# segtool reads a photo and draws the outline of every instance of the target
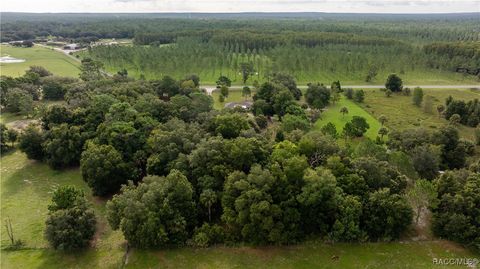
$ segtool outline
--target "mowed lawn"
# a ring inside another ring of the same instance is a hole
[[[252,91],[251,96],[246,99],[242,95],[242,90],[238,89],[231,89],[230,88],[228,97],[227,98],[226,97],[224,102],[220,102],[219,99],[220,91],[216,90],[212,92],[212,96],[214,100],[214,109],[220,110],[224,108],[226,103],[233,102],[242,102],[246,100],[251,101],[252,101],[252,98],[255,93],[255,92],[252,88]]]
[[[281,269],[286,268],[336,268],[347,269],[366,268],[399,269],[410,268],[414,269],[423,268],[439,268],[439,266],[432,263],[433,258],[448,258],[467,257],[474,258],[479,256],[454,244],[444,241],[412,242],[380,243],[350,243],[325,244],[321,242],[309,241],[300,245],[279,247],[275,246],[265,247],[239,247],[235,248],[221,247],[216,247],[205,249],[191,249],[187,248],[173,250],[152,252],[146,251],[133,251],[126,268],[261,268]],[[337,261],[331,259],[335,256],[339,256]],[[454,268],[446,265],[441,268]]]
[[[112,231],[105,219],[105,201],[91,196],[91,192],[82,179],[79,169],[71,169],[60,171],[54,171],[44,164],[26,159],[25,155],[17,150],[3,155],[1,159],[1,200],[2,222],[9,217],[13,227],[15,238],[23,240],[26,244],[24,250],[5,250],[9,243],[4,227],[1,228],[2,238],[1,243],[2,251],[0,268],[18,269],[29,268],[121,268],[125,251],[125,241],[120,231]],[[330,244],[314,241],[309,241],[300,245],[290,246],[251,247],[247,246],[231,247],[218,246],[204,249],[197,249],[185,247],[161,250],[131,250],[127,260],[126,268],[439,268],[431,262],[433,258],[447,258],[480,257],[456,244],[444,241],[406,242],[354,244]],[[98,220],[97,233],[90,249],[68,253],[50,249],[43,236],[44,224],[53,190],[62,185],[73,185],[85,191],[88,198],[93,204]],[[339,257],[338,262],[331,259],[335,255]]]
[[[440,128],[449,122],[440,116],[437,111],[437,105],[441,104],[445,105],[445,100],[449,95],[455,99],[459,99],[467,101],[472,100],[476,98],[480,99],[480,92],[467,89],[424,89],[424,102],[421,107],[415,106],[412,101],[412,96],[407,96],[396,94],[386,98],[385,93],[377,89],[367,89],[364,103],[360,105],[373,116],[377,118],[381,115],[385,115],[388,120],[385,125],[391,129],[398,130],[422,127],[433,130]],[[472,140],[474,140],[474,128],[468,127],[460,124],[458,128],[462,137]],[[425,109],[424,104],[427,96],[431,96],[432,104],[431,109]]]
[[[353,116],[360,116],[365,118],[370,127],[364,135],[372,139],[376,138],[378,134],[378,130],[381,128],[381,124],[371,115],[361,107],[354,102],[342,96],[339,102],[334,104],[330,104],[322,114],[320,119],[315,123],[314,129],[319,130],[325,125],[329,122],[334,124],[340,135],[346,123],[352,120]],[[342,107],[346,107],[348,110],[348,114],[344,115],[340,111]]]
[[[15,58],[27,60],[25,62],[19,63],[0,63],[0,70],[1,75],[16,77],[22,76],[29,67],[33,65],[42,66],[44,67],[55,75],[61,76],[78,77],[80,63],[77,61],[60,52],[49,49],[44,47],[36,46],[29,48],[21,48],[8,45],[1,45],[0,48],[2,57],[8,55]]]

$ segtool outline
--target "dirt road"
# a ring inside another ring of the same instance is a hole
[[[480,84],[473,85],[415,85],[411,84],[413,85],[404,85],[404,87],[415,88],[415,87],[419,87],[423,89],[480,89]],[[342,85],[342,88],[365,89],[378,89],[385,88],[385,86],[383,85]],[[216,91],[216,86],[212,85],[203,85],[200,87],[206,89],[207,94],[211,95],[211,94],[215,89]],[[229,88],[232,90],[239,90],[243,88],[243,86],[233,86]],[[308,85],[299,85],[298,88],[302,89],[306,89]]]

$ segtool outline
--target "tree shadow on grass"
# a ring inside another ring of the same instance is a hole
[[[74,185],[84,190],[88,190],[81,179],[81,176],[77,167],[63,170],[52,170],[47,164],[37,161],[29,160],[24,156],[17,156],[22,153],[16,153],[2,159],[2,197],[7,199],[11,196],[13,196],[27,188],[33,188],[34,192],[41,196],[50,195],[57,186],[62,185]]]
[[[121,261],[119,260],[116,266],[105,266],[102,261],[102,257],[108,257],[108,253],[100,253],[94,248],[90,248],[66,252],[49,248],[32,248],[30,249],[24,249],[8,251],[3,252],[5,256],[2,260],[2,265],[8,266],[12,266],[12,268],[86,268],[119,268]]]

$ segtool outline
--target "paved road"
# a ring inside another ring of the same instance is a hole
[[[72,59],[78,62],[82,62],[80,61],[82,60],[70,54],[70,52],[75,52],[79,51],[86,50],[86,48],[84,48],[76,50],[67,50],[55,47],[45,45],[37,43],[34,43],[34,44],[45,48],[52,49],[63,54]],[[101,73],[106,76],[110,77],[114,76],[104,70],[100,70]]]
[[[66,55],[72,59],[78,62],[82,61],[81,60],[77,58],[72,55],[68,54],[71,52],[75,52],[84,50],[86,49],[72,50],[67,50],[56,47],[50,46],[45,45],[37,43],[34,43],[34,44],[45,48],[52,49],[58,52],[62,53]]]
[[[420,87],[424,89],[474,89],[472,88],[480,89],[480,84],[472,85],[474,84],[470,85],[404,85],[404,87],[414,88],[416,87]],[[380,89],[386,87],[383,85],[342,85],[342,88],[366,89]],[[207,93],[207,94],[212,95],[211,94],[215,89],[216,91],[216,86],[212,85],[203,85],[200,87],[206,89]],[[243,88],[243,86],[233,86],[229,89],[235,90],[239,90]],[[298,87],[302,89],[306,89],[308,85],[299,85]]]

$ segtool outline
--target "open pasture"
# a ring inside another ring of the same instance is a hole
[[[385,125],[389,128],[395,130],[399,130],[420,127],[424,127],[428,129],[437,129],[442,126],[448,124],[448,121],[439,115],[437,111],[437,105],[445,105],[445,100],[449,95],[455,99],[472,100],[476,98],[480,98],[480,92],[474,90],[464,89],[424,89],[424,96],[422,105],[419,107],[415,106],[412,101],[412,96],[406,96],[398,94],[394,94],[390,97],[386,97],[384,92],[377,89],[367,89],[365,92],[365,100],[361,107],[374,117],[377,118],[382,115],[387,116],[387,121]],[[474,141],[474,128],[462,125],[458,125],[461,136]],[[430,97],[431,97],[431,105],[425,105]]]
[[[35,65],[44,67],[55,75],[62,76],[78,77],[79,71],[79,62],[64,54],[44,47],[36,46],[29,48],[21,48],[8,45],[1,45],[0,49],[2,57],[8,55],[12,57],[25,60],[24,62],[16,63],[0,63],[0,70],[1,75],[16,77],[22,76],[29,67]]]

